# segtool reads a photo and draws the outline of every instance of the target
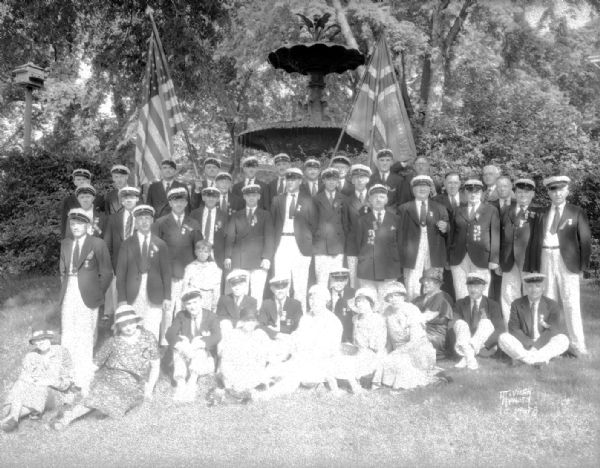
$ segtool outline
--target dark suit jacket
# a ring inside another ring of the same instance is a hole
[[[591,252],[591,233],[586,214],[580,207],[566,203],[560,220],[557,232],[561,256],[568,270],[574,273],[578,273],[588,268]],[[537,218],[532,236],[526,271],[539,271],[540,267],[544,235],[546,231],[551,207],[544,211],[542,215]]]
[[[401,229],[400,232],[400,260],[403,267],[414,269],[416,261],[421,234],[421,229],[416,202],[411,201],[404,204],[399,207],[399,213]],[[432,267],[444,267],[446,263],[446,242],[447,234],[443,234],[436,225],[439,220],[449,222],[449,217],[445,208],[441,205],[432,200],[428,200],[427,205],[426,226],[427,224],[427,236],[429,248],[429,255]],[[450,225],[448,225],[448,232],[450,229]]]
[[[214,224],[213,237],[213,250],[215,263],[222,269],[223,267],[223,262],[225,258],[225,242],[227,227],[229,216],[218,208],[216,209],[216,219]],[[205,207],[203,204],[201,206],[190,213],[190,217],[196,220],[202,230],[202,219]]]
[[[386,211],[381,227],[378,227],[374,213],[370,213],[361,217],[357,234],[357,238],[360,249],[357,268],[357,278],[378,281],[401,277],[400,248],[400,218],[390,211]]]
[[[268,203],[267,199],[268,195],[267,190],[267,185],[263,182],[255,178],[254,183],[261,186],[261,195],[260,199],[258,203],[258,207],[263,209],[267,209]],[[238,210],[246,207],[245,200],[243,199],[242,188],[244,187],[245,179],[237,183],[232,186],[232,193],[242,201],[242,206]]]
[[[345,239],[345,232],[347,228],[344,221],[344,206],[346,203],[346,197],[336,190],[333,205],[330,203],[325,190],[317,195],[314,199],[317,215],[317,226],[314,238],[314,255],[335,255],[344,253]]]
[[[283,333],[289,334],[296,330],[302,314],[302,309],[301,304],[298,300],[288,297],[287,296],[283,304],[283,311],[286,319],[280,322],[280,332]],[[279,320],[278,317],[276,301],[275,299],[265,299],[262,303],[259,315],[259,323],[265,327],[276,327]],[[273,338],[275,334],[272,329],[265,328],[268,334]]]
[[[201,231],[201,227],[197,221],[186,214],[180,229],[172,214],[168,214],[156,220],[152,226],[152,233],[160,238],[167,244],[171,263],[172,275],[174,279],[183,279],[185,267],[195,259],[194,251],[195,243],[203,238]]]
[[[110,253],[114,271],[116,271],[119,251],[123,241],[124,221],[124,209],[123,211],[110,215],[104,231],[104,240]]]
[[[347,199],[344,205],[343,220],[346,231],[345,244],[344,253],[348,256],[358,256],[360,249],[357,238],[357,234],[359,229],[359,221],[361,216],[371,212],[371,210],[367,203],[366,198],[363,205],[357,197],[355,193],[352,193]]]
[[[195,189],[195,185],[193,185],[190,197],[190,210],[196,209],[200,207],[202,203],[202,197],[201,192],[204,188],[208,187],[208,181],[205,177],[202,181],[201,186],[198,193]],[[212,186],[216,188],[215,184],[213,182]]]
[[[475,265],[479,268],[488,268],[488,263],[499,263],[500,223],[498,211],[495,207],[485,203],[480,203],[473,220],[468,220],[468,206],[460,207],[456,210],[450,231],[448,252],[449,262],[452,266],[459,265],[467,254]]]
[[[110,255],[105,243],[102,239],[87,235],[80,250],[78,266],[76,264],[78,285],[84,304],[90,308],[95,308],[104,303],[104,296],[112,280],[113,272],[110,260]],[[67,282],[67,278],[71,264],[71,256],[74,242],[72,238],[66,238],[61,241],[60,264],[61,284],[62,282],[60,297],[62,302],[66,290]]]
[[[308,181],[304,180],[300,185],[299,190],[302,193],[309,196],[312,196],[310,192],[309,187]],[[317,180],[317,194],[322,192],[325,188],[324,184],[321,180]]]
[[[530,308],[529,298],[526,295],[517,299],[511,304],[511,308],[508,329],[509,333],[518,339],[526,349],[533,347],[539,349],[548,343],[551,338],[560,333],[564,333],[561,320],[562,310],[559,304],[555,301],[545,296],[542,296],[538,305],[538,327],[539,337],[535,342],[533,339],[533,317]]]
[[[355,290],[348,285],[344,289],[342,297],[336,302],[333,312],[338,318],[342,324],[343,328],[342,338],[341,342],[353,343],[353,332],[354,328],[353,317],[354,313],[348,306],[348,301],[354,297]],[[331,309],[331,304],[328,305]]]
[[[386,183],[382,182],[379,170],[375,169],[371,177],[368,186],[370,187],[376,184],[381,184],[389,188],[388,198],[388,202],[387,206],[399,206],[415,198],[414,197],[410,184],[410,178],[403,177],[402,175],[390,171]]]
[[[452,219],[455,209],[452,205],[448,196],[447,193],[441,193],[432,198],[434,201],[444,206],[448,212],[451,219]],[[459,191],[459,206],[467,206],[467,197],[463,191]]]
[[[299,192],[296,199],[296,210],[293,222],[295,238],[300,251],[305,256],[313,256],[313,234],[316,228],[316,212],[312,198],[307,194]],[[283,229],[286,206],[286,198],[287,194],[283,194],[277,196],[273,201],[271,208],[271,213],[274,225],[275,240],[276,250],[279,245],[281,238]]]
[[[241,309],[252,308],[257,309],[257,302],[255,298],[246,295],[243,297],[239,309],[236,304],[232,294],[220,296],[217,305],[217,309],[216,313],[220,321],[225,320],[231,320],[234,327],[235,327],[240,317],[240,313]]]
[[[279,176],[277,176],[266,185],[265,199],[267,207],[266,209],[269,211],[274,197],[278,195],[277,190],[278,190]],[[285,183],[284,181],[283,192],[281,193],[285,193]]]
[[[228,219],[234,213],[245,207],[245,202],[243,198],[229,191],[227,195],[227,205],[225,210],[221,210],[227,215]],[[221,209],[220,199],[217,206]]]
[[[354,186],[351,181],[346,178],[344,182],[344,185],[340,190],[339,185],[337,190],[344,196],[348,196],[352,194],[355,190]]]
[[[207,309],[203,309],[201,313],[200,324],[200,330],[192,331],[192,321],[191,316],[187,311],[183,310],[179,311],[175,316],[171,325],[166,332],[165,337],[171,347],[181,340],[178,336],[184,336],[191,340],[197,336],[201,336],[206,345],[206,349],[210,352],[215,350],[217,345],[221,339],[221,332],[218,318],[213,312]]]
[[[168,203],[166,193],[163,185],[163,181],[159,180],[149,185],[146,203],[155,209],[155,218],[159,218],[170,213],[171,209]],[[186,185],[174,179],[171,184],[171,188],[182,187],[188,189]],[[189,193],[188,191],[188,204],[189,202]],[[187,208],[189,211],[189,203]]]
[[[494,331],[484,345],[488,349],[497,344],[498,336],[505,331],[504,321],[500,305],[496,302],[483,295],[481,299],[478,312],[475,316],[472,315],[471,306],[471,300],[469,295],[456,301],[453,310],[454,318],[453,323],[457,320],[462,319],[468,324],[471,334],[475,333],[482,316],[481,311],[485,310],[487,316],[494,326]]]
[[[119,190],[115,188],[109,191],[105,197],[105,202],[104,210],[107,215],[111,215],[117,213],[123,209],[123,207],[120,201],[118,194]]]
[[[531,205],[528,208],[526,217],[521,214],[517,216],[516,212],[518,208],[516,204],[506,211],[501,221],[502,225],[500,253],[500,267],[505,272],[510,271],[516,261],[518,266],[522,271],[526,259],[529,254],[528,250],[530,243],[532,228],[535,223],[536,217],[540,216],[539,208]]]
[[[513,197],[510,203],[508,206],[504,205],[501,209],[500,206],[500,200],[498,199],[492,200],[487,203],[493,206],[498,210],[499,214],[501,220],[508,210],[516,206],[516,201]]]
[[[116,275],[117,296],[119,302],[125,301],[131,305],[135,300],[139,292],[142,272],[141,268],[141,251],[138,237],[136,233],[122,243],[119,253]],[[160,304],[166,299],[171,300],[171,267],[168,248],[165,242],[155,235],[151,233],[149,244],[149,267],[147,279],[147,292],[149,300],[154,304]]]
[[[248,270],[258,269],[263,259],[268,259],[271,263],[274,253],[274,239],[272,219],[270,213],[260,208],[256,208],[253,215],[255,225],[248,222],[246,214],[246,209],[241,210],[232,215],[228,223],[225,244],[225,258],[230,258],[232,261],[232,268],[240,268]]]

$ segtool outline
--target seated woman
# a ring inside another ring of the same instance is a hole
[[[357,394],[363,391],[359,381],[362,377],[370,376],[376,369],[378,364],[386,354],[387,327],[384,317],[375,311],[377,292],[369,288],[361,288],[356,291],[354,299],[350,302],[355,311],[353,319],[353,345],[342,344],[342,355],[339,359],[339,363],[335,367],[335,374],[336,378],[348,381],[353,393]]]
[[[422,318],[426,325],[426,331],[427,337],[434,347],[436,351],[437,359],[446,358],[449,347],[447,342],[448,326],[453,317],[451,297],[440,289],[443,281],[442,270],[439,268],[431,268],[424,271],[420,280],[423,294],[414,299],[413,303],[419,308],[422,313]]]
[[[270,381],[270,377],[267,371],[267,365],[270,359],[271,341],[265,331],[258,327],[258,314],[255,308],[241,309],[239,320],[234,328],[225,335],[219,346],[219,366],[217,374],[223,385],[225,393],[234,398],[245,402],[256,397],[257,392],[256,388],[262,385],[267,388]],[[220,402],[223,396],[217,389],[215,395]]]
[[[434,367],[436,358],[435,350],[427,338],[419,309],[414,305],[405,301],[406,291],[405,287],[399,282],[388,283],[384,292],[384,301],[390,304],[385,310],[388,338],[392,351],[383,359],[375,373],[373,380],[373,386],[383,385],[397,389],[409,389],[429,384],[440,380],[434,374],[436,370]]]
[[[184,270],[183,291],[194,289],[202,291],[203,307],[215,312],[217,307],[217,303],[221,293],[222,270],[216,264],[212,256],[212,244],[205,240],[201,240],[195,243],[195,250],[196,260],[187,265]]]
[[[215,370],[216,347],[221,339],[221,331],[218,319],[210,309],[204,307],[206,303],[200,290],[193,289],[183,292],[182,305],[184,310],[178,312],[165,335],[172,354],[173,370],[173,378],[176,383],[174,399],[178,401],[193,401],[196,395],[198,376],[212,374]]]
[[[70,355],[67,349],[59,345],[52,344],[55,339],[54,332],[44,328],[36,327],[31,334],[30,344],[34,346],[34,350],[27,353],[24,358],[19,376],[9,393],[5,406],[8,414],[0,423],[3,431],[10,432],[18,429],[19,419],[29,415],[40,415],[45,411],[47,404],[53,403],[55,407],[64,402],[72,395],[72,365]]]
[[[113,327],[116,329],[117,335],[110,338],[102,345],[94,360],[96,368],[89,395],[70,410],[65,412],[62,418],[54,422],[53,428],[57,430],[64,429],[74,420],[94,410],[110,417],[122,417],[133,408],[140,405],[145,398],[150,399],[159,374],[159,353],[156,339],[152,333],[139,327],[140,317],[130,305],[121,305],[115,312]]]

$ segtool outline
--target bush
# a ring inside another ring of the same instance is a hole
[[[60,213],[62,201],[73,188],[70,175],[73,169],[80,167],[90,170],[95,176],[92,182],[99,193],[103,193],[110,182],[110,166],[108,162],[98,162],[86,157],[54,154],[42,149],[33,149],[32,153],[24,154],[19,151],[13,151],[0,157],[0,218],[2,222],[0,226],[0,276],[20,275],[32,272],[41,273],[53,273],[57,272],[60,249]]]

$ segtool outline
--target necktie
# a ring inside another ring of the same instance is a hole
[[[204,240],[208,240],[210,239],[212,220],[212,209],[208,209],[207,211],[207,215],[206,220],[204,231]]]
[[[539,338],[538,321],[538,310],[534,301],[530,306],[531,313],[532,319],[532,328],[531,337],[535,342]]]
[[[469,209],[468,216],[469,220],[472,220],[474,218],[475,212],[475,207],[473,205],[469,205]]]
[[[182,225],[181,216],[176,216],[176,219],[178,227],[181,228]]]
[[[550,229],[550,233],[552,234],[556,234],[557,233],[560,217],[560,213],[559,208],[560,207],[556,206],[554,212],[554,218]]]
[[[383,222],[383,212],[381,211],[380,210],[377,214],[377,221],[378,227],[382,227],[381,226]]]
[[[252,219],[253,215],[252,209],[248,209],[247,212],[247,218],[248,224],[250,224],[252,223]]]
[[[421,226],[426,226],[426,209],[425,202],[421,201],[420,204],[420,208],[419,221]]]
[[[284,180],[283,178],[279,178],[279,181],[277,191],[278,194],[282,194],[284,190]]]
[[[333,193],[329,192],[328,193],[328,197],[330,205],[333,206],[333,203],[334,197]]]
[[[290,219],[294,219],[294,216],[296,208],[296,203],[295,199],[296,195],[295,193],[293,194],[291,194],[291,201],[289,207],[289,213],[288,215]]]
[[[365,196],[364,198],[364,193],[362,192],[360,192],[358,198],[362,206],[363,203],[364,205]]]
[[[149,269],[148,252],[148,235],[146,234],[143,241],[142,245],[141,260],[141,267],[142,273],[147,273]]]
[[[79,241],[75,239],[75,244],[73,252],[72,261],[72,273],[76,273],[79,263],[80,250],[79,245]]]
[[[312,196],[316,195],[317,191],[316,184],[314,181],[311,186],[311,194]]]
[[[171,184],[172,183],[168,182],[167,181],[165,191],[167,194],[170,189],[171,185]]]
[[[127,239],[131,234],[133,223],[133,217],[130,212],[126,211],[127,221],[126,220],[125,235],[125,239]]]
[[[451,197],[451,204],[452,208],[456,208],[458,205],[457,201],[455,196]]]
[[[221,195],[220,209],[225,213],[227,212],[227,208],[226,197],[225,195]]]
[[[524,219],[527,217],[525,215],[526,209],[525,205],[520,205],[520,209],[519,216]]]
[[[478,313],[478,309],[476,301],[473,301],[471,313],[472,315],[471,319],[472,323],[475,321]]]
[[[387,173],[383,173],[381,177],[383,184],[385,184],[387,179]]]

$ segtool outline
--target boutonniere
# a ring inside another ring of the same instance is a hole
[[[155,244],[151,244],[149,254],[150,258],[153,258],[154,256],[158,251],[158,249]]]
[[[296,208],[296,212],[300,212],[302,208],[302,205],[300,204],[298,204]]]
[[[523,227],[526,222],[527,221],[521,218],[520,220],[519,218],[519,222],[518,227],[521,228]]]
[[[374,245],[375,238],[376,234],[376,230],[374,229],[369,229],[368,232],[368,244],[370,245]]]
[[[215,223],[215,227],[214,228],[215,232],[220,230],[222,226],[222,223],[219,221]]]
[[[253,216],[250,221],[250,226],[252,226],[252,227],[256,225],[257,224],[257,220],[256,215],[253,215]]]
[[[201,332],[201,336],[203,337],[207,337],[211,335],[210,331],[206,330],[205,330]]]
[[[550,326],[546,321],[545,321],[543,316],[540,315],[539,320],[539,326],[546,329],[551,327]]]
[[[229,208],[228,211],[228,215],[231,216],[233,212],[232,208]]]
[[[396,190],[396,188],[395,187],[391,187],[387,185],[384,186],[387,188],[388,192],[395,192]]]
[[[429,217],[433,218],[433,212],[431,211],[429,211]]]
[[[478,221],[480,216],[480,214],[476,212],[475,215],[475,220]]]
[[[193,228],[190,226],[186,224],[183,224],[182,228],[185,229],[190,230],[188,231],[193,231]]]
[[[367,214],[369,210],[368,206],[362,206],[360,210],[363,214]]]
[[[395,231],[396,229],[396,228],[393,224],[390,229],[392,230],[390,231]]]
[[[92,260],[94,256],[94,252],[93,251],[89,251],[91,252],[87,255],[86,260],[90,261]]]
[[[102,233],[102,231],[99,226],[99,218],[94,218],[92,232],[93,235],[93,232],[97,232],[100,236]]]
[[[558,229],[561,230],[567,226],[571,226],[573,224],[573,220],[570,218],[566,220],[560,225]]]
[[[339,202],[338,201],[334,201],[333,206],[334,209],[338,209],[340,206]]]

